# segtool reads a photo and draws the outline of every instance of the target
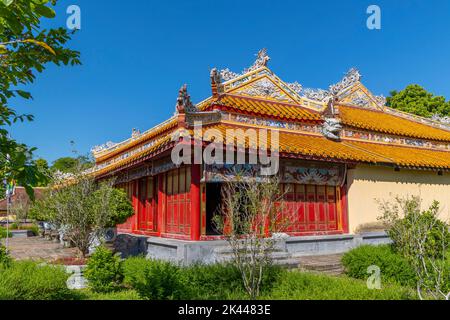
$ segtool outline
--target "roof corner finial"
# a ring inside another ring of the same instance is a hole
[[[256,57],[257,57],[253,65],[249,68],[244,71],[244,73],[246,73],[257,69],[262,67],[266,67],[268,63],[271,59],[267,53],[267,49],[266,48],[262,48],[256,55]]]
[[[357,69],[353,67],[348,71],[340,82],[336,84],[330,86],[330,91],[333,95],[337,95],[338,94],[345,89],[355,84],[356,83],[360,82],[360,81],[362,77],[358,69]]]
[[[140,134],[140,130],[135,128],[133,128],[132,131],[132,138],[135,138],[139,136]]]
[[[219,95],[219,94],[223,93],[223,89],[222,80],[221,76],[216,67],[211,70],[210,76],[211,78],[211,84],[213,97],[217,98]]]
[[[178,96],[176,107],[176,111],[180,114],[184,114],[188,112],[192,112],[195,111],[195,107],[192,103],[189,95],[187,89],[187,85],[185,84],[180,88]]]

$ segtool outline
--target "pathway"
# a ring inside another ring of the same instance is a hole
[[[15,238],[9,239],[9,250],[13,258],[17,260],[39,260],[52,261],[65,258],[75,257],[77,250],[74,248],[64,248],[61,244],[50,241],[40,237],[33,237],[29,238]],[[0,240],[4,246],[5,243],[5,239]]]

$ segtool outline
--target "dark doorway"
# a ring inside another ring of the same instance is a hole
[[[221,183],[208,183],[206,187],[206,235],[218,235],[220,234],[216,229],[212,221],[214,215],[218,213],[220,208],[222,198],[221,195]]]

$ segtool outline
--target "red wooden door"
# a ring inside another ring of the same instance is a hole
[[[337,191],[336,187],[328,186],[304,185],[297,185],[290,184],[282,186],[285,194],[285,214],[292,222],[286,230],[288,232],[308,233],[338,231]]]
[[[154,178],[150,177],[139,180],[138,203],[138,227],[140,231],[155,231],[156,202],[155,195]]]
[[[184,167],[168,172],[166,176],[166,201],[165,232],[170,234],[191,235],[191,202],[190,195],[191,173],[189,167]]]

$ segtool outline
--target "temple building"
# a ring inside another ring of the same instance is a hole
[[[208,163],[178,164],[172,160],[173,149],[181,143],[205,149],[212,144],[230,149],[225,140],[217,139],[221,132],[225,137],[227,129],[238,129],[236,148],[244,149],[247,154],[258,153],[264,148],[279,155],[279,173],[289,210],[295,213],[288,235],[296,239],[318,237],[324,239],[352,235],[366,225],[376,222],[379,212],[377,200],[389,200],[396,196],[419,195],[426,206],[434,200],[441,202],[442,216],[448,218],[450,211],[450,128],[444,124],[388,108],[384,97],[374,95],[362,84],[359,72],[352,68],[341,81],[325,90],[304,88],[300,83],[285,83],[268,68],[269,58],[265,50],[261,50],[252,66],[240,73],[234,73],[228,69],[211,71],[211,96],[200,103],[193,104],[185,86],[180,90],[174,115],[164,122],[145,132],[134,130],[131,138],[120,143],[108,143],[93,149],[96,165],[93,172],[98,179],[114,178],[118,188],[122,188],[128,192],[136,213],[128,222],[118,227],[120,232],[154,238],[194,241],[207,241],[221,239],[211,221],[221,202],[220,196],[221,184],[227,179],[233,179],[233,166],[226,163]],[[262,144],[260,139],[253,142],[246,133],[248,129],[263,130],[277,134],[277,146],[271,146],[271,140]],[[201,130],[195,129],[200,122]]]

